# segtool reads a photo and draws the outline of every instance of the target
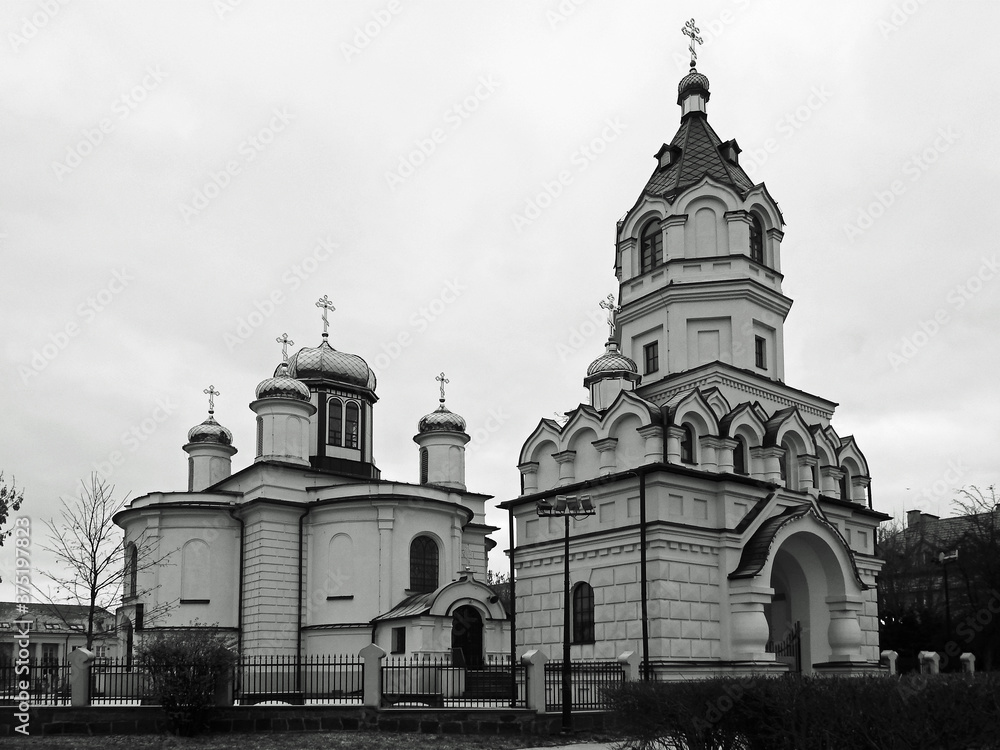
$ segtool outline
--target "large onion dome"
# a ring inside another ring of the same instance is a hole
[[[229,430],[218,423],[211,413],[205,421],[191,429],[188,434],[188,443],[213,443],[227,446],[232,444],[232,434]]]
[[[273,377],[265,379],[257,386],[256,395],[257,399],[270,398],[283,398],[309,402],[311,395],[307,386],[290,375],[288,363],[282,362],[275,370]]]
[[[334,350],[325,339],[317,348],[303,348],[289,358],[288,366],[290,376],[302,380],[329,380],[368,389],[374,391],[376,386],[376,376],[366,362],[360,356]]]

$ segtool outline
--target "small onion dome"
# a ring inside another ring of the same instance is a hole
[[[609,341],[606,346],[606,353],[594,360],[587,369],[587,378],[596,376],[611,375],[638,374],[637,364],[619,351],[617,342]]]
[[[692,63],[691,70],[685,77],[681,79],[678,85],[678,98],[677,103],[681,104],[687,95],[693,93],[702,93],[706,101],[709,99],[709,79],[694,68]]]
[[[374,391],[376,384],[376,377],[365,361],[359,356],[334,350],[325,339],[319,347],[302,349],[289,358],[289,370],[291,377],[306,380],[330,380],[364,388]]]
[[[466,422],[461,416],[449,410],[442,402],[438,409],[431,413],[421,418],[418,423],[418,433],[437,432],[465,432],[466,428]]]
[[[289,375],[289,365],[283,361],[276,369],[273,377],[264,380],[257,386],[256,395],[257,399],[270,398],[282,398],[305,401],[310,401],[311,394],[307,386]]]
[[[191,429],[188,434],[188,443],[214,443],[228,446],[232,444],[232,435],[230,431],[219,424],[211,414],[205,421]]]

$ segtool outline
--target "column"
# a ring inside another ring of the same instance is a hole
[[[600,462],[599,475],[603,476],[613,473],[616,468],[616,458],[615,454],[618,438],[604,438],[592,442],[592,445],[599,451],[600,457]]]
[[[750,449],[751,456],[755,463],[761,467],[761,476],[754,476],[764,481],[781,484],[781,474],[780,463],[781,459],[784,454],[784,449],[779,447],[774,446],[772,447],[755,447]]]
[[[683,427],[674,425],[666,428],[667,436],[667,452],[666,461],[671,464],[681,465],[681,442],[685,434]]]
[[[816,456],[806,455],[798,456],[798,486],[801,491],[805,491],[814,496],[818,493],[818,487],[816,487],[813,470],[818,464],[818,460]]]
[[[576,451],[572,450],[567,450],[553,454],[554,459],[559,466],[559,485],[564,486],[575,482],[575,465]]]
[[[828,629],[828,639],[831,651],[829,662],[857,662],[864,661],[861,652],[863,637],[858,617],[863,605],[863,598],[854,596],[833,596],[825,598],[829,608],[830,622]]]
[[[531,494],[537,491],[537,475],[539,466],[537,462],[526,462],[521,464],[517,467],[521,474],[522,480],[522,495],[527,494]]]
[[[718,456],[722,447],[722,440],[715,436],[704,436],[699,439],[700,452],[699,461],[699,468],[711,472],[718,472]]]
[[[733,454],[738,444],[736,440],[731,438],[719,438],[717,450],[717,464],[719,473],[734,473],[734,463]],[[752,472],[751,467],[747,467],[748,471]]]
[[[821,480],[821,490],[822,494],[828,497],[840,498],[841,494],[840,484],[841,480],[844,476],[844,471],[838,467],[826,465],[820,468]]]
[[[763,607],[770,602],[774,592],[773,588],[758,586],[748,586],[730,593],[730,643],[731,659],[736,660],[763,661],[774,661],[774,655],[765,652],[770,631]]]
[[[866,476],[853,476],[851,482],[851,498],[853,501],[867,506],[868,498],[867,490],[870,484],[870,477]]]
[[[659,425],[648,425],[637,429],[637,433],[644,439],[644,463],[658,463],[663,462],[663,452],[664,444],[662,427]]]

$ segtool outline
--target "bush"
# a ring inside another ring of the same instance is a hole
[[[237,657],[230,647],[230,639],[226,636],[209,630],[156,633],[144,640],[137,650],[137,662],[148,672],[154,697],[166,712],[171,731],[184,735],[192,735],[204,728],[214,703],[217,690],[230,679]]]
[[[608,696],[619,732],[623,738],[620,747],[630,750],[650,750],[661,748],[775,750],[963,750],[996,746],[995,733],[1000,721],[1000,675],[939,675],[931,677],[775,678],[722,678],[670,683],[628,683],[609,692]]]

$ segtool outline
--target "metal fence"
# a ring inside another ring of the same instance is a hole
[[[240,704],[247,705],[270,701],[277,701],[295,704],[360,704],[363,700],[363,660],[357,655],[318,655],[301,658],[278,656],[245,657],[238,666],[235,697]]]
[[[23,700],[26,692],[28,703],[33,706],[42,705],[70,705],[70,666],[66,664],[32,662],[28,664],[0,664],[0,704],[6,705],[15,704]]]
[[[571,706],[575,710],[603,710],[607,708],[604,698],[605,689],[623,684],[625,680],[624,666],[618,661],[575,661],[570,663]],[[546,662],[545,669],[545,699],[547,711],[559,711],[563,707],[562,661]]]
[[[457,665],[449,656],[426,658],[388,658],[381,668],[383,706],[425,706],[451,708],[478,707],[526,707],[526,675],[524,666],[516,662],[512,667],[509,657],[490,657],[481,665]]]

